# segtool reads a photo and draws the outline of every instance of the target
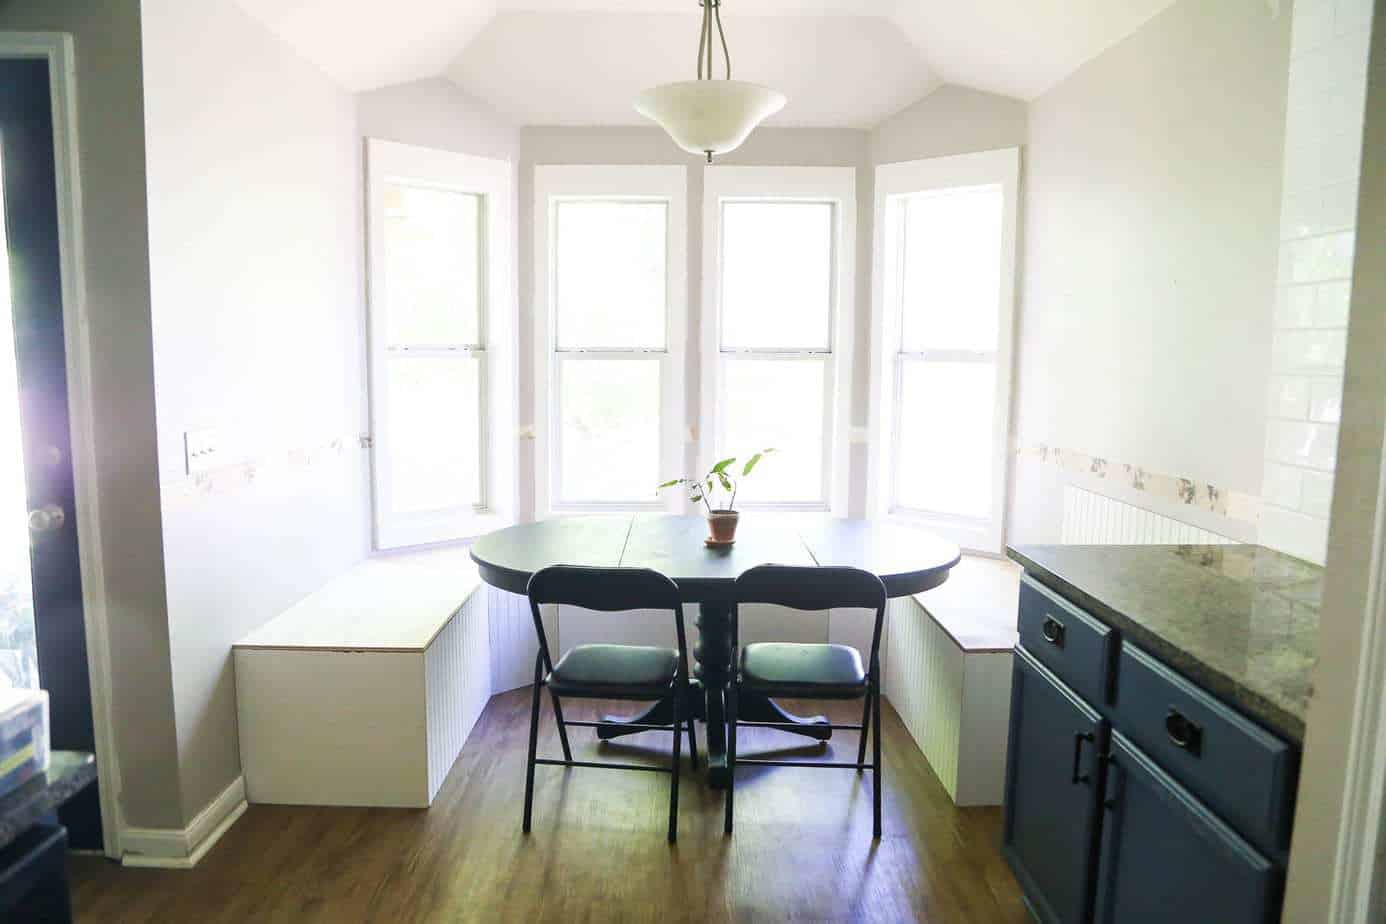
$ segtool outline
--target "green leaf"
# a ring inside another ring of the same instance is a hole
[[[712,468],[709,474],[721,475],[728,467],[736,461],[736,457],[730,457],[717,462]]]
[[[667,481],[659,485],[658,486],[657,490],[662,490],[669,487],[684,483],[685,479],[680,478]]]
[[[748,476],[765,455],[775,452],[775,448],[768,448],[754,454],[751,458],[747,460],[742,472],[743,477]]]
[[[724,490],[729,492],[732,491],[732,485],[729,477],[724,473],[718,471],[717,476]]]

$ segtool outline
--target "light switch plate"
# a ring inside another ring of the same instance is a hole
[[[214,428],[185,431],[185,455],[188,474],[194,474],[214,468],[217,464],[219,447],[219,436]]]

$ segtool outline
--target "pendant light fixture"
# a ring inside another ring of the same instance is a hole
[[[714,154],[724,154],[738,148],[761,122],[784,107],[787,98],[777,91],[753,83],[732,80],[729,52],[720,17],[721,0],[699,0],[703,15],[698,55],[697,79],[661,85],[645,91],[635,99],[634,108],[642,115],[658,123],[682,149],[695,154],[705,154],[710,164]],[[725,79],[714,79],[714,39],[712,28],[714,21],[725,61]]]

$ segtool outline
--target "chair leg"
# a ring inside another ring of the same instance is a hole
[[[695,720],[691,715],[687,720],[687,732],[692,770],[697,771],[699,768],[699,763],[695,733]]]
[[[873,678],[871,692],[873,723],[875,732],[872,737],[873,753],[873,839],[878,840],[882,837],[882,793],[883,789],[881,748],[882,736],[881,732],[880,699],[877,679]]]
[[[869,686],[864,701],[857,759],[858,768],[856,772],[860,775],[865,764],[865,758],[866,746],[871,726],[871,711],[873,697]]]
[[[563,753],[565,761],[572,762],[572,756],[564,719],[558,696],[550,690],[550,694]]]
[[[668,840],[671,844],[675,843],[677,838],[678,804],[682,732],[682,724],[679,717],[680,709],[677,699],[674,706],[674,716],[672,724],[672,737],[673,741],[671,765],[671,778],[670,811],[668,833]]]
[[[737,687],[733,684],[727,688],[725,703],[725,716],[727,740],[726,745],[727,771],[724,805],[725,810],[724,827],[724,834],[729,835],[733,832],[734,791],[737,739]]]
[[[529,834],[531,828],[531,822],[538,726],[541,690],[541,683],[538,659],[536,659],[535,683],[533,689],[526,769],[526,777],[522,831]]]

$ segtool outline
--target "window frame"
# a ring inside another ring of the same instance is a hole
[[[746,166],[713,165],[704,169],[703,228],[703,272],[698,466],[703,471],[715,463],[721,431],[721,396],[725,357],[743,360],[804,359],[825,361],[823,492],[820,501],[740,502],[739,508],[783,512],[829,512],[835,516],[847,516],[850,490],[852,377],[856,290],[857,232],[856,167]],[[830,203],[834,208],[828,349],[824,350],[789,348],[724,349],[722,345],[721,275],[723,253],[722,214],[727,201]]]
[[[562,364],[575,361],[660,359],[660,480],[684,474],[686,439],[685,382],[687,327],[687,168],[680,166],[625,165],[537,165],[534,169],[533,225],[534,317],[534,494],[536,519],[561,513],[652,511],[682,512],[686,507],[677,492],[656,493],[656,482],[648,486],[649,501],[610,501],[561,498],[561,428],[559,424]],[[666,333],[664,349],[636,348],[558,349],[556,297],[556,217],[558,203],[583,201],[662,202],[666,208]]]
[[[369,138],[365,140],[368,379],[374,549],[381,550],[468,539],[515,522],[518,509],[517,376],[518,306],[513,284],[514,170],[508,162]],[[390,347],[388,333],[389,308],[385,282],[384,193],[388,184],[445,190],[479,197],[479,310],[477,343],[442,346]],[[423,362],[462,353],[479,359],[479,454],[480,504],[413,512],[393,512],[391,501],[389,382],[386,366],[393,355],[409,355]]]
[[[1009,436],[1012,396],[1020,148],[1004,149],[882,165],[875,170],[873,274],[867,497],[867,514],[929,528],[969,550],[1001,554],[1005,537],[1010,469]],[[901,349],[903,310],[903,256],[900,236],[891,227],[894,203],[920,193],[980,186],[999,186],[1002,194],[1001,262],[998,301],[998,338],[995,351],[923,350],[906,352]],[[976,518],[896,506],[900,420],[903,409],[900,392],[906,362],[952,360],[994,362],[995,372],[992,430],[992,509],[989,517]]]

